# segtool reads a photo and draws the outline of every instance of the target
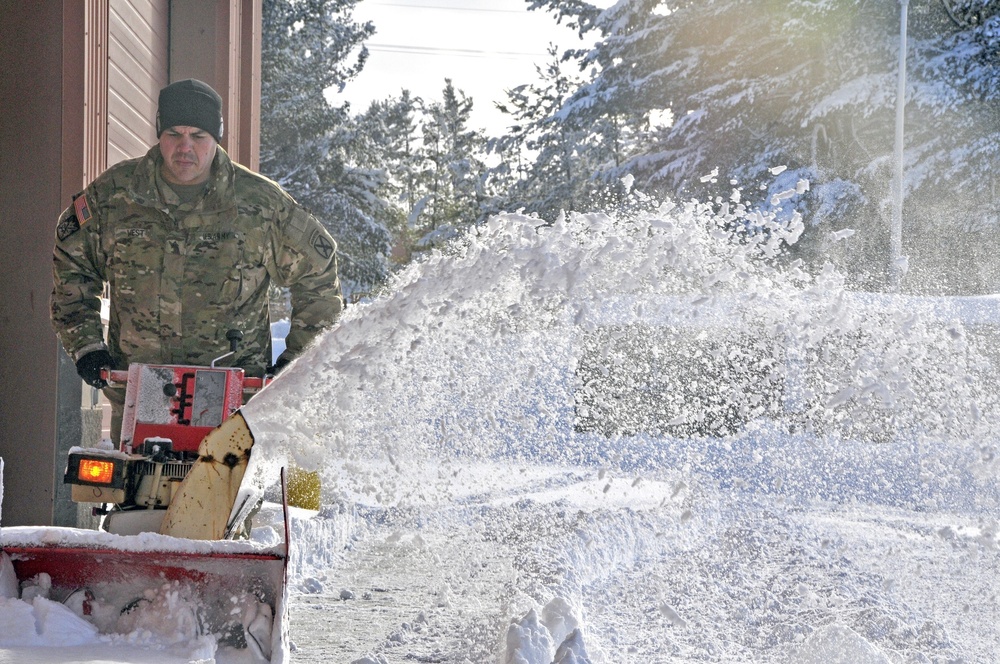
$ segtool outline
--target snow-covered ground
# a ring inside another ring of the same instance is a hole
[[[292,522],[291,629],[294,663],[455,662],[529,664],[688,662],[993,662],[1000,639],[997,454],[997,375],[991,355],[996,298],[943,299],[860,296],[830,267],[814,273],[779,255],[802,231],[798,218],[776,219],[738,206],[655,205],[636,196],[645,213],[569,215],[553,224],[507,214],[406,271],[377,301],[349,308],[342,322],[243,409],[258,442],[254,453],[321,470],[324,506],[318,514],[298,512]],[[0,662],[109,661],[107,635],[88,634],[72,649],[47,629],[56,611],[9,599],[0,613]],[[211,644],[149,651],[144,662],[211,660]],[[28,612],[39,635],[29,649],[15,644],[30,622],[5,619]]]
[[[671,479],[604,475],[591,469],[527,468],[507,482],[498,481],[510,468],[494,468],[477,490],[447,505],[411,510],[358,509],[352,516],[354,540],[331,561],[299,574],[291,621],[297,661],[314,662],[701,662],[844,662],[995,661],[998,629],[996,536],[975,516],[857,503],[799,502],[753,490],[720,490],[710,481],[679,473]],[[325,517],[343,521],[345,515],[333,511]]]

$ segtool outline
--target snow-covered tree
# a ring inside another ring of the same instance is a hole
[[[507,101],[496,106],[513,121],[506,135],[491,141],[490,149],[501,157],[501,163],[493,168],[494,177],[502,182],[506,191],[503,205],[509,209],[524,209],[550,219],[561,210],[582,210],[593,193],[594,175],[600,167],[600,141],[590,127],[583,126],[574,119],[564,120],[555,115],[580,83],[565,68],[554,46],[549,49],[550,60],[544,67],[536,66],[539,82],[520,85],[507,91]]]
[[[1000,136],[1000,3],[995,0],[941,0],[928,14],[915,14],[916,41],[910,53],[906,151],[905,157],[907,202],[904,220],[904,249],[911,254],[909,263],[914,280],[925,283],[943,282],[945,286],[996,292],[1000,283],[1000,269],[995,258],[1000,248]],[[935,262],[920,260],[925,256],[939,259]]]
[[[385,225],[392,234],[395,263],[409,261],[409,247],[412,242],[407,222],[417,207],[422,195],[418,187],[423,158],[419,150],[418,106],[421,102],[404,89],[400,96],[372,102],[367,110],[353,119],[355,126],[355,140],[350,147],[349,155],[354,162],[361,166],[380,171],[383,176],[382,186],[375,192],[385,203],[383,213]]]
[[[876,287],[886,274],[899,34],[900,3],[895,0],[791,0],[779,3],[750,0],[717,0],[711,3],[667,0],[621,0],[603,12],[583,0],[527,0],[531,8],[545,8],[583,31],[600,35],[595,47],[571,54],[591,76],[552,117],[557,120],[593,125],[601,116],[626,111],[645,115],[651,126],[622,140],[620,159],[606,174],[635,176],[637,184],[652,193],[692,195],[705,199],[727,194],[730,180],[741,186],[743,196],[790,208],[795,204],[811,225],[799,250],[802,255],[843,260],[860,280]],[[957,256],[966,256],[996,235],[997,207],[995,166],[1000,148],[998,46],[1000,42],[1000,4],[994,0],[925,0],[911,3],[908,63],[904,252],[911,256],[909,288],[930,288]],[[979,263],[952,270],[952,282],[966,289],[996,287]],[[799,200],[780,197],[802,179],[811,182],[812,192]],[[856,228],[856,235],[831,247],[828,230]]]
[[[473,100],[454,87],[450,79],[446,79],[441,100],[425,104],[423,110],[421,153],[424,157],[421,184],[425,191],[425,204],[411,215],[411,224],[421,237],[417,242],[418,246],[429,246],[448,238],[460,228],[477,222],[482,217],[485,192],[486,169],[483,159],[486,141],[481,132],[468,127]]]
[[[261,172],[279,182],[301,203],[311,209],[337,240],[341,277],[346,295],[370,290],[387,276],[391,237],[384,224],[384,201],[374,194],[384,182],[384,172],[351,163],[345,156],[355,139],[348,109],[331,106],[324,91],[341,87],[361,70],[368,54],[360,43],[374,33],[373,25],[354,22],[352,13],[359,0],[264,0],[263,7],[261,132]]]

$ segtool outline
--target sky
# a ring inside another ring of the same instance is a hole
[[[451,78],[455,87],[474,99],[472,126],[498,135],[507,125],[507,118],[494,107],[495,102],[505,100],[504,90],[536,80],[536,66],[546,63],[548,44],[555,43],[563,49],[584,44],[572,29],[556,23],[554,15],[540,11],[528,11],[525,0],[363,0],[355,10],[355,20],[374,22],[376,33],[367,44],[370,55],[364,70],[343,92],[332,97],[334,103],[349,101],[356,112],[362,112],[371,101],[399,95],[404,88],[427,100],[440,100],[446,78]]]

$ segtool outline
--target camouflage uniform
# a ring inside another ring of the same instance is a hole
[[[52,322],[62,344],[74,361],[90,351],[108,348],[117,369],[124,369],[132,362],[206,365],[230,349],[225,333],[234,328],[245,334],[236,354],[220,362],[218,366],[241,366],[251,375],[261,375],[272,360],[267,291],[271,282],[290,288],[292,308],[291,326],[282,358],[293,358],[322,330],[332,325],[343,306],[335,256],[336,244],[321,224],[273,182],[237,164],[219,146],[206,190],[192,203],[183,204],[159,174],[162,158],[156,145],[143,157],[114,165],[87,187],[59,219],[54,254],[54,288],[51,301]],[[110,293],[110,319],[106,346],[100,318],[100,298],[106,282]]]

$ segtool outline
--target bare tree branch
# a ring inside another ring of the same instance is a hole
[[[949,17],[958,27],[963,28],[967,27],[969,25],[966,21],[959,19],[955,12],[952,4],[952,0],[941,0],[941,3]]]

